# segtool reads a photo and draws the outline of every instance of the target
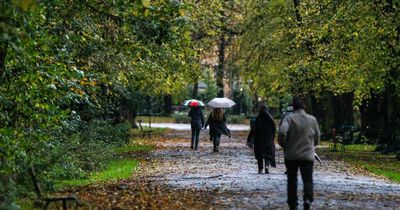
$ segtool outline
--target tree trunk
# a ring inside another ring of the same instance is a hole
[[[361,121],[361,131],[363,135],[364,135],[373,142],[375,142],[378,138],[382,132],[383,125],[382,110],[383,98],[382,94],[377,94],[371,93],[371,98],[363,101],[360,107]]]
[[[169,115],[171,115],[173,110],[172,105],[173,104],[172,101],[172,95],[168,94],[164,96],[164,114]]]
[[[128,106],[124,106],[124,110],[125,118],[130,124],[132,128],[138,128],[138,127],[136,123],[137,111],[133,108]]]
[[[217,75],[216,81],[219,88],[219,91],[217,95],[219,97],[224,97],[224,73],[225,55],[225,51],[226,41],[224,35],[221,35],[219,42],[219,56],[217,72],[216,77]]]
[[[6,60],[5,62],[7,52],[7,48],[5,47],[3,47],[0,43],[0,78],[2,77],[5,72],[6,69],[5,68]]]
[[[196,81],[193,86],[192,97],[194,99],[198,99],[198,81]]]
[[[333,102],[333,96],[332,92],[327,91],[323,93],[320,99],[316,99],[315,97],[312,97],[312,107],[313,113],[312,113],[317,119],[321,127],[321,131],[324,135],[329,136],[333,130],[331,129],[335,127],[335,120]]]
[[[302,20],[299,9],[298,8],[300,4],[300,0],[293,0],[294,5],[295,9],[295,13],[296,19],[298,25],[301,25]]]
[[[346,126],[354,126],[354,116],[353,103],[354,95],[351,91],[351,93],[346,93],[336,96],[333,97],[334,103],[334,105],[335,127]]]
[[[400,64],[394,65],[391,66],[387,79],[386,77],[385,91],[384,118],[383,135],[379,142],[386,145],[385,152],[391,152],[400,150],[400,138],[397,137],[397,130],[399,126],[400,122],[400,118],[398,109],[399,99],[399,94],[395,94],[397,93],[396,86],[394,83],[400,80],[400,72],[399,74]],[[388,46],[390,57],[394,58],[398,56],[399,52],[397,45],[400,40],[400,26],[396,24],[395,29],[396,32],[395,43],[393,39],[386,37],[386,42]],[[395,12],[396,10],[392,0],[387,0],[383,13],[390,16],[396,16]],[[396,61],[392,61],[393,64]]]

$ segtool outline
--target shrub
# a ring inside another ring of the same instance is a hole
[[[236,124],[240,124],[244,123],[244,122],[246,119],[244,115],[228,115],[227,120],[228,123]]]
[[[176,123],[190,123],[190,119],[191,120],[187,113],[177,112],[179,113],[175,113],[173,116],[174,119]]]

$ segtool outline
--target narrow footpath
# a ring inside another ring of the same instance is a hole
[[[210,206],[218,208],[235,209],[286,209],[286,177],[284,173],[283,154],[281,149],[277,149],[277,168],[270,169],[270,174],[258,174],[256,163],[251,149],[245,146],[247,132],[239,131],[233,133],[232,138],[222,137],[220,152],[216,153],[212,152],[212,142],[210,142],[206,131],[202,131],[199,151],[190,150],[189,145],[190,131],[178,130],[169,134],[165,141],[159,142],[159,149],[152,154],[159,163],[153,175],[152,181],[166,184],[174,188],[194,188],[212,192],[216,194],[210,201]],[[351,167],[342,162],[327,160],[322,155],[323,165],[316,162],[314,175],[315,189],[315,200],[313,204],[315,209],[400,209],[400,185],[388,182],[381,179],[355,174]],[[303,189],[299,176],[299,189]],[[299,190],[299,200],[302,201],[301,190]]]
[[[241,129],[232,132],[232,138],[222,137],[219,154],[212,152],[212,143],[208,139],[208,131],[202,131],[200,138],[200,145],[197,151],[190,149],[190,131],[185,129],[172,131],[160,138],[154,139],[158,148],[147,156],[140,171],[136,172],[131,179],[118,181],[107,186],[94,186],[81,190],[80,195],[84,200],[94,203],[102,208],[117,209],[254,209],[287,209],[286,198],[286,177],[282,150],[277,148],[277,168],[270,168],[270,174],[258,174],[256,163],[251,149],[244,145],[248,132]],[[312,209],[400,209],[400,185],[361,172],[342,162],[327,159],[324,154],[320,154],[324,164],[315,163],[314,181],[315,185],[315,201]],[[299,194],[300,208],[302,205],[302,185],[299,176]]]

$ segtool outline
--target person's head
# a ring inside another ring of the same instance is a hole
[[[212,113],[212,117],[216,120],[223,120],[223,109],[221,108],[213,108]]]
[[[269,111],[269,107],[266,105],[262,105],[260,108],[259,113],[262,114],[270,112]]]
[[[305,109],[305,104],[302,98],[295,96],[297,97],[293,97],[292,102],[292,104],[290,105],[292,105],[294,110],[303,109]]]

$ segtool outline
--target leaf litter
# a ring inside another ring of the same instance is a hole
[[[136,171],[130,179],[95,185],[72,190],[81,199],[100,209],[287,209],[286,198],[286,178],[282,149],[277,148],[277,167],[270,169],[270,174],[258,174],[256,163],[251,149],[245,146],[247,132],[233,132],[232,138],[222,137],[219,154],[212,152],[212,142],[209,142],[207,133],[201,133],[200,145],[197,151],[190,149],[190,131],[179,130],[170,132],[165,136],[151,140],[157,144],[155,151],[147,154],[141,163],[140,170]],[[315,200],[313,204],[314,209],[395,209],[400,208],[400,185],[376,177],[372,177],[361,168],[353,168],[345,163],[327,158],[320,154],[324,164],[315,163],[314,174],[314,188]],[[301,205],[302,191],[302,184],[299,177],[299,200]]]

